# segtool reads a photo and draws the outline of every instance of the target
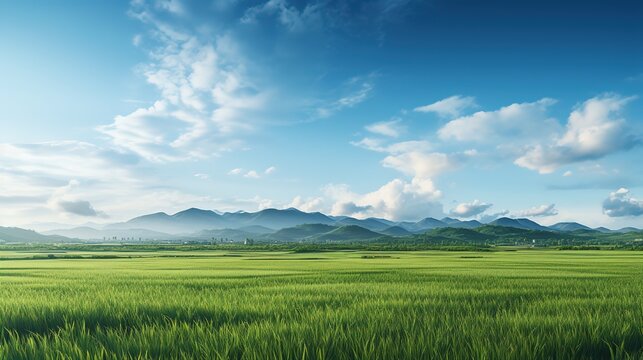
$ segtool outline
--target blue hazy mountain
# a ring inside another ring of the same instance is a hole
[[[531,220],[524,218],[513,219],[513,218],[502,217],[491,222],[488,224],[491,225],[505,227],[511,227],[520,229],[533,230],[548,231],[552,231],[552,229],[548,228],[537,223]]]
[[[15,227],[0,227],[0,243],[48,243],[69,242],[71,239],[58,235],[44,235],[31,230],[23,229]]]
[[[97,240],[117,238],[124,238],[152,240],[171,239],[218,239],[225,238],[238,240],[248,238],[282,241],[307,238],[326,239],[322,235],[335,231],[336,238],[345,238],[350,232],[356,232],[357,240],[378,235],[401,237],[425,233],[430,230],[446,228],[475,230],[488,225],[500,227],[539,231],[572,233],[577,232],[594,232],[608,234],[626,233],[641,230],[634,228],[625,228],[618,230],[603,228],[591,229],[585,225],[573,222],[565,222],[546,227],[528,219],[503,217],[485,225],[476,220],[461,220],[449,217],[439,219],[428,217],[416,222],[406,221],[397,222],[379,218],[358,219],[347,216],[329,216],[319,212],[305,212],[294,208],[284,209],[266,209],[255,212],[232,212],[220,213],[216,211],[190,208],[171,215],[161,212],[136,217],[128,221],[107,225],[100,229],[85,226],[71,229],[49,231],[45,235],[60,235],[72,238]],[[367,229],[368,233],[362,232],[358,229]],[[342,226],[346,229],[339,231]]]
[[[549,228],[558,231],[569,232],[581,230],[592,230],[591,228],[582,224],[575,222],[562,222],[549,226]]]

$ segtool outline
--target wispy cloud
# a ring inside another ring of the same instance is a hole
[[[371,74],[364,77],[355,77],[349,80],[345,85],[344,95],[337,99],[329,102],[317,108],[316,112],[318,117],[323,118],[329,117],[344,109],[354,107],[368,99],[374,89],[374,79],[377,74]]]
[[[553,216],[558,214],[558,210],[556,209],[555,204],[550,204],[548,205],[542,205],[534,207],[524,210],[518,211],[512,214],[515,217],[540,217]]]
[[[365,127],[367,131],[376,134],[395,138],[400,136],[405,129],[401,124],[401,120],[397,119],[395,120],[380,122],[368,125]]]
[[[278,169],[274,166],[270,166],[263,171],[255,170],[245,170],[242,168],[237,168],[231,169],[228,173],[228,175],[235,176],[241,176],[247,178],[254,179],[258,179],[275,173]]]
[[[477,105],[474,97],[466,97],[459,95],[455,95],[450,97],[443,99],[428,105],[420,106],[415,108],[414,111],[427,113],[428,112],[436,113],[441,117],[450,117],[454,118],[460,116],[467,110],[476,108]]]

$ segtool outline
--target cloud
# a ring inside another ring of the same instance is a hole
[[[394,179],[372,192],[361,194],[352,192],[347,185],[328,185],[325,190],[326,197],[332,201],[331,214],[353,216],[358,218],[375,217],[381,217],[394,220],[416,220],[430,216],[443,216],[442,204],[437,200],[441,197],[441,193],[430,179],[413,178],[410,182],[400,179]]]
[[[67,213],[80,216],[90,217],[94,217],[105,216],[101,213],[96,211],[90,202],[81,200],[75,201],[66,201],[60,200],[57,204],[61,210]]]
[[[474,97],[464,97],[459,95],[455,95],[438,101],[432,104],[416,107],[413,111],[426,113],[431,112],[438,114],[441,117],[450,117],[454,118],[459,116],[466,110],[476,108],[477,105]]]
[[[582,161],[595,160],[616,152],[628,150],[640,144],[642,140],[628,128],[625,119],[618,116],[625,105],[634,99],[634,97],[623,97],[613,94],[606,94],[586,101],[570,114],[565,132],[554,141],[529,147],[523,155],[515,160],[515,164],[528,169],[537,171],[542,174],[551,173],[561,166]]]
[[[472,142],[499,142],[507,139],[528,138],[536,136],[540,137],[557,129],[557,123],[547,115],[548,108],[556,102],[552,99],[544,98],[538,101],[530,103],[515,103],[494,111],[480,111],[468,116],[460,117],[449,122],[438,130],[439,137],[444,140],[452,140]]]
[[[472,202],[466,203],[462,203],[458,204],[455,208],[450,211],[450,214],[455,216],[464,218],[473,217],[477,215],[481,214],[491,207],[493,205],[489,203],[480,202],[479,200],[475,200]]]
[[[301,196],[296,196],[291,202],[290,204],[285,207],[290,208],[296,208],[302,211],[309,212],[325,211],[325,202],[323,197],[316,197],[304,198]]]
[[[270,175],[276,172],[277,168],[274,166],[270,166],[263,171],[253,170],[245,170],[241,168],[235,168],[229,171],[227,174],[233,176],[242,176],[246,178],[257,179]]]
[[[296,1],[294,5],[285,0],[268,0],[245,10],[240,20],[243,25],[254,25],[258,23],[264,18],[273,18],[288,31],[295,32],[315,31],[332,29],[341,31],[348,35],[356,36],[371,35],[376,35],[380,43],[384,36],[382,24],[390,22],[398,21],[408,12],[404,11],[411,0],[380,0],[365,2],[356,2],[337,0],[314,0],[305,2],[305,6],[295,6],[302,3]]]
[[[398,154],[415,151],[420,152],[425,152],[431,149],[431,145],[428,141],[422,140],[414,140],[398,142],[386,145],[384,140],[366,137],[358,141],[349,142],[353,145],[367,150],[393,154]]]
[[[201,173],[197,173],[193,175],[195,176],[194,177],[201,179],[201,180],[205,180],[209,179],[209,175]]]
[[[316,116],[320,118],[327,118],[344,109],[354,107],[367,100],[370,96],[374,88],[374,78],[378,75],[373,73],[366,76],[359,77],[361,76],[351,78],[344,86],[346,89],[344,90],[345,94],[337,99],[321,106],[316,109]]]
[[[178,0],[157,0],[155,3],[155,7],[159,9],[164,10],[170,13],[177,15],[184,15],[186,11],[184,6],[182,2]]]
[[[380,122],[376,123],[366,126],[366,130],[372,133],[389,137],[393,137],[397,139],[404,130],[404,128],[399,124],[401,120],[391,120],[393,121]]]
[[[244,24],[255,24],[260,16],[276,16],[280,23],[289,30],[294,32],[306,30],[307,27],[313,25],[319,25],[320,17],[321,4],[317,3],[307,4],[301,12],[296,7],[289,5],[286,0],[270,0],[262,4],[250,8],[246,10],[240,22]]]
[[[501,217],[507,216],[510,212],[508,210],[504,210],[502,211],[490,214],[482,214],[479,219],[480,222],[484,223],[488,223],[493,221]]]
[[[563,175],[565,177],[569,177],[573,175],[573,172],[570,170],[568,170],[564,172]]]
[[[110,125],[98,126],[97,130],[105,135],[120,149],[130,151],[150,161],[161,162],[210,157],[240,146],[236,135],[253,130],[262,116],[269,96],[268,91],[260,90],[247,73],[247,63],[230,36],[223,35],[212,39],[196,31],[179,30],[160,20],[151,8],[144,3],[134,3],[130,12],[132,16],[151,28],[146,38],[153,46],[149,53],[150,63],[140,67],[142,74],[148,83],[158,89],[160,97],[150,106],[139,108],[128,114],[116,116]],[[161,8],[175,14],[182,8],[179,1],[161,1],[156,3],[156,8]]]
[[[382,165],[389,168],[392,168],[410,176],[421,178],[431,178],[456,167],[457,161],[454,157],[443,153],[428,153],[417,151],[405,152],[395,155],[390,155],[382,160]]]
[[[518,217],[540,217],[553,216],[558,214],[558,210],[555,208],[555,204],[548,205],[542,205],[530,208],[525,210],[519,211],[514,213],[513,216]]]
[[[604,200],[602,205],[603,213],[610,217],[643,216],[643,201],[631,197],[629,189],[625,188],[621,188],[616,191],[611,193],[608,198]]]
[[[243,175],[244,177],[249,178],[257,179],[261,177],[260,176],[257,171],[253,170],[251,170],[249,171]]]

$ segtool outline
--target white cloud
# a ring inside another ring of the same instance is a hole
[[[528,148],[524,154],[514,162],[518,165],[544,174],[552,172],[561,166],[572,163],[598,159],[613,153],[627,150],[641,143],[640,137],[634,135],[627,126],[625,119],[619,117],[620,112],[627,103],[635,98],[631,97],[626,98],[612,94],[608,94],[587,100],[578,108],[570,114],[565,132],[550,143],[538,144]]]
[[[570,170],[568,170],[564,172],[563,175],[565,177],[569,177],[573,175],[573,172]]]
[[[362,194],[352,192],[347,185],[330,185],[326,187],[325,194],[333,203],[331,210],[331,215],[346,215],[360,218],[373,217],[381,217],[394,220],[415,220],[430,216],[443,216],[442,206],[438,200],[441,196],[441,192],[436,188],[430,179],[413,178],[410,182],[400,179],[394,179],[373,192]]]
[[[474,97],[464,97],[459,95],[455,95],[424,106],[416,107],[413,111],[420,112],[432,112],[437,114],[442,117],[451,117],[453,118],[459,116],[466,110],[478,107]]]
[[[380,122],[376,123],[366,126],[366,130],[372,133],[376,134],[395,138],[400,136],[404,129],[400,124],[400,120],[391,120],[393,121]]]
[[[229,171],[227,174],[233,176],[242,176],[246,178],[257,179],[270,175],[276,172],[277,168],[274,166],[270,166],[263,171],[253,170],[245,170],[241,168],[235,168]]]
[[[327,118],[344,109],[354,107],[367,100],[370,96],[374,88],[374,84],[373,82],[376,75],[375,73],[364,76],[359,76],[351,78],[344,86],[346,89],[344,90],[345,94],[337,99],[321,106],[316,109],[316,115],[320,118]]]
[[[239,52],[230,36],[221,36],[212,40],[196,32],[180,31],[157,19],[152,9],[144,4],[133,4],[131,14],[150,27],[149,40],[155,45],[149,54],[151,62],[141,68],[146,81],[158,89],[160,97],[152,106],[138,109],[128,114],[116,116],[112,124],[97,127],[118,147],[135,153],[151,161],[160,162],[209,157],[239,146],[240,140],[234,138],[238,133],[252,130],[261,116],[268,98],[268,92],[260,90],[247,74],[247,62]],[[181,12],[181,3],[177,1],[159,1],[156,6],[172,13]]]
[[[394,154],[398,154],[415,151],[420,152],[425,152],[431,149],[431,145],[429,142],[422,140],[414,140],[398,142],[386,145],[384,140],[366,137],[359,141],[351,142],[352,145],[372,151]]]
[[[534,137],[541,138],[558,129],[557,123],[547,115],[548,108],[556,102],[552,99],[544,98],[538,101],[530,103],[515,103],[494,111],[480,111],[468,116],[460,117],[449,122],[438,131],[439,137],[444,140],[451,140],[477,142],[498,142],[508,139],[514,140]]]
[[[276,15],[280,23],[291,31],[303,31],[311,22],[319,20],[319,14],[320,4],[308,4],[301,12],[295,7],[288,4],[286,0],[268,0],[267,2],[247,9],[240,21],[244,24],[252,24],[256,23],[259,17],[263,15]]]
[[[316,197],[304,198],[300,196],[296,196],[287,207],[289,208],[291,207],[296,208],[302,211],[309,212],[325,211],[326,210],[324,198],[322,197]]]
[[[476,216],[483,213],[493,205],[489,203],[480,202],[479,200],[474,200],[473,202],[465,203],[461,203],[451,210],[449,214],[459,217],[467,218]]]
[[[201,179],[201,180],[205,180],[209,179],[209,175],[201,173],[197,173],[193,175],[195,176],[194,177]]]
[[[253,170],[251,170],[249,171],[243,175],[244,177],[249,178],[257,179],[261,177],[260,176],[257,171]]]
[[[443,153],[428,153],[415,151],[399,153],[398,155],[390,155],[382,160],[383,166],[392,168],[412,177],[425,178],[432,178],[448,170],[454,169],[457,163],[453,157]]]
[[[616,191],[611,193],[608,198],[604,200],[602,207],[604,213],[610,217],[643,216],[643,201],[635,199],[630,194],[629,188],[621,188]]]
[[[28,144],[0,144],[0,198],[11,199],[12,207],[0,207],[0,221],[15,225],[40,218],[63,220],[74,220],[74,216],[93,216],[104,217],[106,213],[111,213],[110,206],[117,202],[127,203],[134,208],[131,193],[143,186],[134,169],[137,164],[136,158],[101,148],[90,143],[71,141]],[[102,211],[96,210],[96,203]],[[121,197],[125,192],[129,196]]]
[[[528,209],[515,212],[512,216],[519,217],[540,217],[553,216],[558,214],[558,210],[555,208],[555,204],[551,204],[549,205],[542,205],[534,207]]]
[[[184,6],[182,2],[178,0],[156,0],[155,6],[159,9],[164,10],[173,14],[178,15],[184,15],[186,11]]]

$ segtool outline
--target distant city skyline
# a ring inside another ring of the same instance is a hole
[[[137,0],[82,3],[69,1],[43,2],[0,2],[0,79],[0,226],[22,226],[38,223],[113,223],[154,212],[174,213],[191,207],[224,211],[294,208],[359,218],[376,217],[398,221],[449,217],[487,222],[499,217],[525,217],[546,225],[573,220],[593,227],[643,227],[643,20],[643,5],[635,1],[587,1],[581,5],[551,1],[419,1],[407,0],[343,1],[236,1]]]

